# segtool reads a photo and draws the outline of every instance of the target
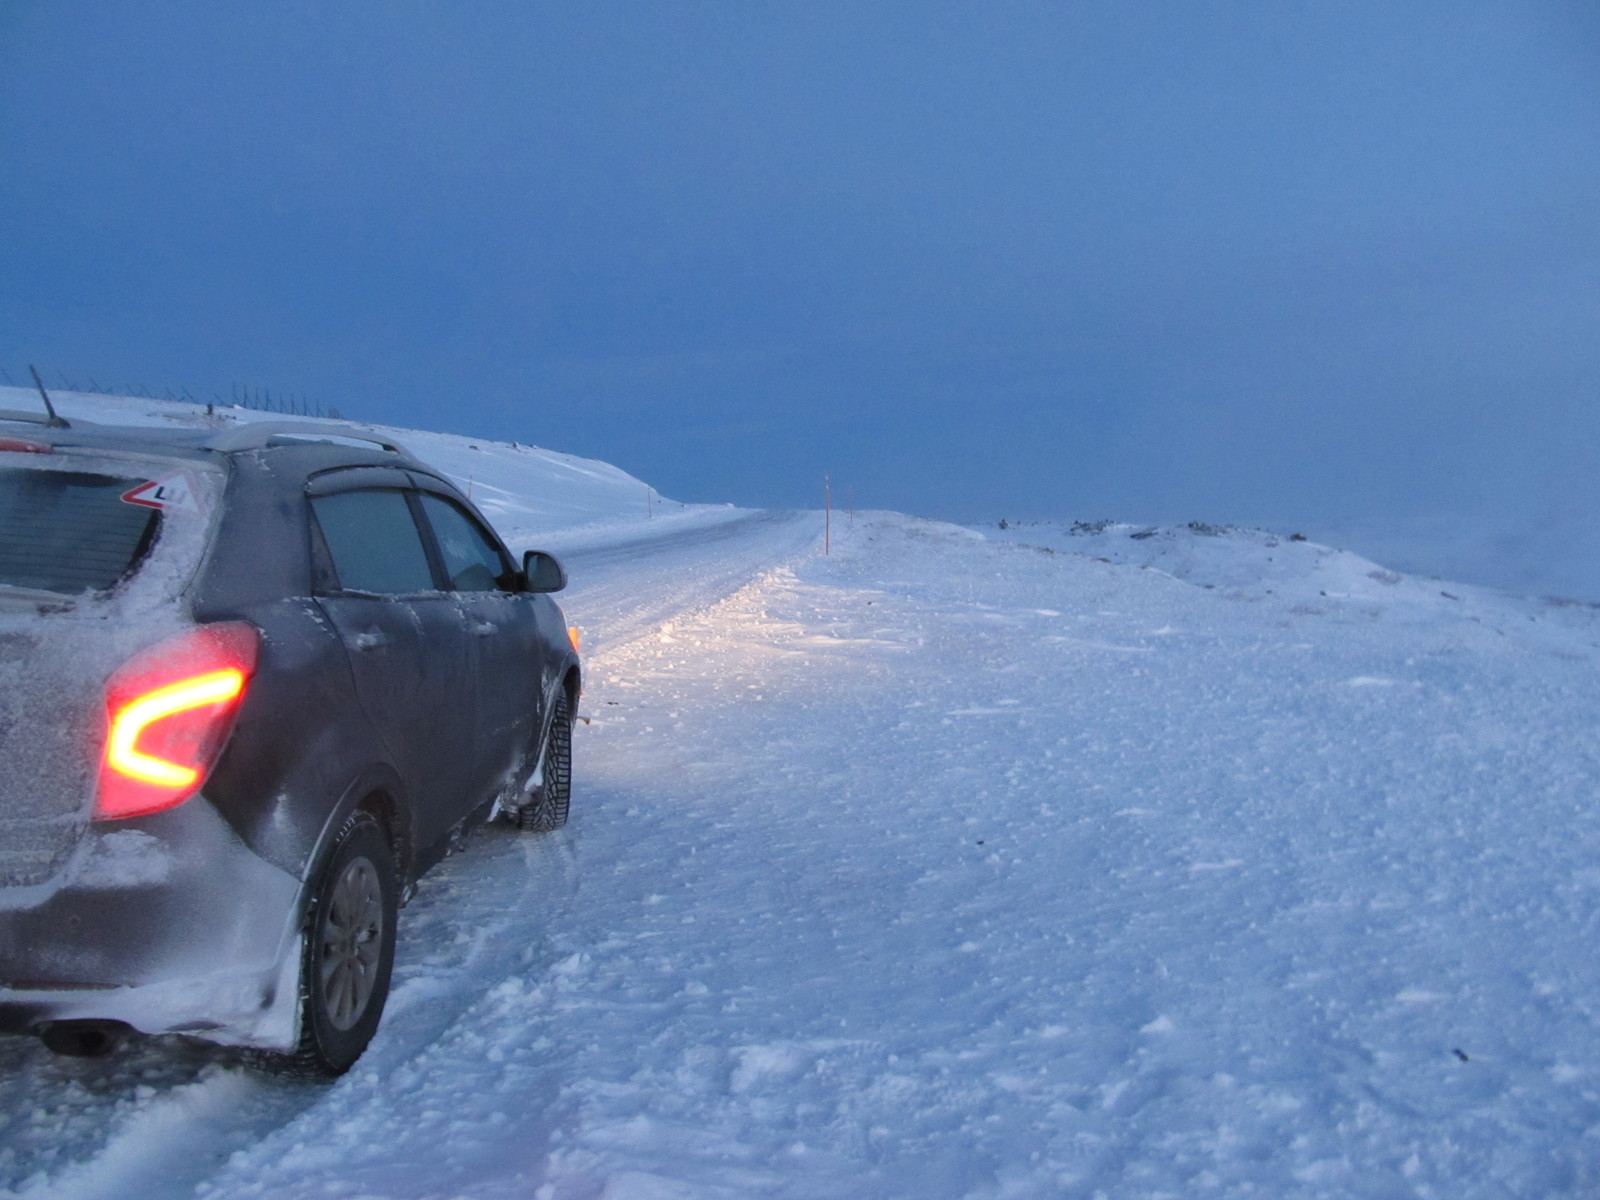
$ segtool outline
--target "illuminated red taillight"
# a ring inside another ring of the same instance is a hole
[[[95,819],[114,819],[152,813],[181,804],[202,785],[228,737],[240,701],[256,668],[260,633],[244,621],[202,625],[141,652],[116,671],[106,685],[108,724],[95,804]]]

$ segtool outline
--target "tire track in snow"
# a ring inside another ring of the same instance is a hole
[[[585,654],[602,646],[610,650],[685,612],[711,605],[735,592],[761,574],[782,564],[818,541],[817,514],[782,510],[759,510],[726,523],[677,530],[661,538],[641,538],[589,548],[575,547],[561,554],[573,581],[561,598],[568,620],[585,628]]]

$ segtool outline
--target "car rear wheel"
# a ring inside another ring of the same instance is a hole
[[[567,821],[570,809],[572,758],[572,723],[570,706],[565,690],[558,692],[544,748],[542,782],[537,795],[518,810],[516,819],[519,829],[532,832],[546,832],[561,828]]]
[[[302,968],[300,1042],[287,1064],[295,1074],[330,1076],[342,1074],[358,1059],[376,1030],[385,1003],[393,967],[398,900],[397,878],[389,844],[378,821],[369,813],[358,810],[343,825],[319,875],[307,919]]]

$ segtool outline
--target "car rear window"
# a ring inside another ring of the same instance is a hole
[[[107,591],[137,566],[155,540],[161,515],[156,509],[126,502],[121,498],[145,480],[87,472],[17,469],[0,469],[0,584],[67,594]]]

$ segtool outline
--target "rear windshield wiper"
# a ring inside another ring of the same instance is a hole
[[[76,597],[58,592],[8,583],[0,581],[0,602],[8,601],[25,603],[30,605],[44,603],[69,607],[75,606]]]

